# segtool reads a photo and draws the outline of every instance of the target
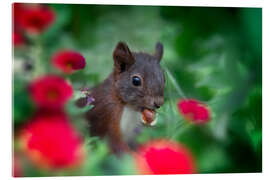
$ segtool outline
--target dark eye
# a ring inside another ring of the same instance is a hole
[[[137,76],[133,76],[132,78],[132,82],[134,86],[140,86],[141,84],[141,78]]]

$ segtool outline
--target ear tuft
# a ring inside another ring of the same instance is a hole
[[[115,70],[119,73],[120,73],[127,70],[134,62],[134,60],[133,56],[126,43],[122,42],[119,42],[116,47],[113,53],[113,55]]]
[[[159,42],[157,42],[156,44],[155,51],[155,55],[154,53],[155,56],[158,60],[160,62],[162,58],[163,54],[163,45]]]

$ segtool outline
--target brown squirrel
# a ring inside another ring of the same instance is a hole
[[[90,134],[93,136],[106,137],[113,152],[118,154],[124,151],[130,150],[130,146],[136,134],[136,128],[141,126],[142,123],[149,125],[155,125],[155,109],[159,108],[164,102],[163,93],[164,95],[165,78],[163,70],[161,68],[160,63],[163,53],[163,45],[160,43],[156,43],[156,52],[152,55],[140,52],[131,52],[128,47],[124,42],[119,42],[116,47],[113,53],[114,67],[113,71],[104,82],[90,90],[89,94],[94,100],[93,104],[95,106],[86,113],[86,118],[90,124]],[[81,107],[87,105],[87,97],[78,100],[77,105]]]

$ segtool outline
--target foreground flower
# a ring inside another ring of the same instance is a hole
[[[54,66],[59,69],[65,73],[71,73],[76,70],[79,70],[84,68],[86,64],[85,59],[81,54],[75,51],[69,50],[63,50],[58,52],[53,56],[52,61],[53,66]]]
[[[41,107],[50,108],[60,108],[72,97],[73,91],[72,87],[71,85],[67,83],[67,81],[60,77],[55,75],[45,75],[47,76],[43,76],[36,79],[31,83],[29,88],[30,94],[34,102]]]
[[[178,108],[180,113],[187,119],[194,123],[204,123],[208,122],[211,118],[211,113],[207,106],[204,104],[194,99],[183,99],[178,102]]]
[[[14,32],[12,36],[12,41],[14,46],[20,46],[24,44],[24,39],[22,35],[20,33]]]
[[[192,157],[189,151],[178,143],[174,142],[164,139],[157,140],[151,141],[141,147],[138,152],[135,156],[136,163],[139,173],[144,174],[186,174],[195,173],[195,165]]]
[[[49,27],[54,21],[55,17],[54,13],[49,7],[42,5],[33,5],[23,9],[23,13],[20,13],[20,11],[17,12],[17,15],[19,12],[20,16],[21,17],[17,17],[16,14],[16,8],[14,18],[17,19],[18,19],[19,23],[22,28],[30,33],[38,34],[41,33]]]
[[[69,122],[65,116],[61,113],[57,114],[44,115],[39,114],[30,121],[23,129],[20,138],[20,140],[23,150],[27,155],[32,162],[41,168],[47,168],[51,169],[58,168],[66,168],[75,167],[79,165],[84,157],[84,153],[82,143],[82,139],[78,135]]]

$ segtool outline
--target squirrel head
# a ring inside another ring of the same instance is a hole
[[[142,110],[147,109],[154,110],[158,108],[164,103],[163,93],[164,95],[165,78],[163,70],[161,69],[160,62],[162,58],[163,52],[163,45],[158,42],[155,48],[155,53],[151,55],[151,54],[139,52],[131,52],[127,45],[123,42],[119,42],[116,47],[113,53],[114,65],[114,71],[113,73],[115,82],[114,85],[117,94],[124,103],[129,105],[136,110]]]

